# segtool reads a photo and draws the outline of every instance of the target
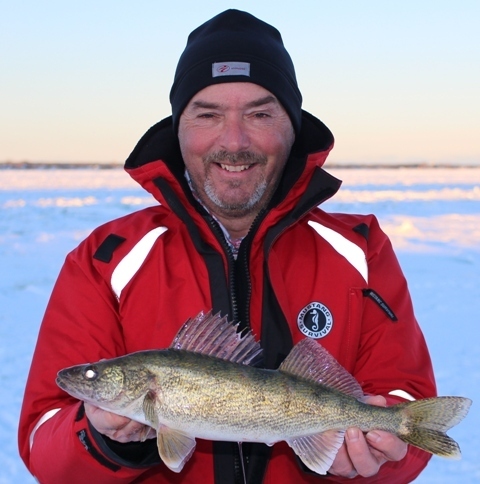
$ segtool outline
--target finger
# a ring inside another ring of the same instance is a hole
[[[120,428],[113,432],[108,436],[112,439],[123,443],[128,442],[140,441],[144,440],[144,435],[146,426],[140,423],[131,420],[128,424],[121,428]]]
[[[351,461],[344,443],[339,449],[332,465],[328,472],[334,475],[348,478],[352,478],[358,475]]]
[[[402,459],[406,456],[408,449],[408,445],[393,434],[382,431],[371,431],[366,434],[366,438],[371,447],[382,453],[386,460],[393,461],[398,461]]]
[[[144,441],[148,439],[153,438],[156,436],[156,430],[146,425],[144,425],[139,434],[139,440],[143,442]]]
[[[97,431],[113,440],[123,443],[135,441],[143,441],[147,438],[155,437],[156,431],[150,427],[122,416],[105,411],[91,404],[85,403],[85,412],[90,422]]]
[[[120,425],[123,425],[129,421],[130,419],[123,417],[117,415],[106,411],[86,402],[85,401],[84,406],[86,415],[89,420],[95,422],[95,421],[107,423],[114,422],[112,426],[116,427]]]
[[[87,417],[94,426],[98,425],[103,428],[114,430],[121,428],[128,424],[131,420],[129,418],[108,412],[88,403],[85,403],[85,412]]]
[[[366,403],[370,405],[381,406],[385,407],[386,405],[386,398],[381,395],[377,395],[375,396],[368,396],[363,399],[364,403]]]
[[[385,458],[380,455],[374,455],[371,450],[362,432],[357,428],[348,428],[345,436],[345,440],[348,453],[353,466],[358,474],[364,477],[369,477],[374,475],[379,471],[380,467],[386,460]]]

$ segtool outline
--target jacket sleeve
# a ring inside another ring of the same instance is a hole
[[[436,388],[430,355],[421,329],[416,319],[408,286],[390,241],[380,228],[376,219],[373,216],[370,225],[367,262],[369,272],[368,285],[392,311],[395,318],[377,301],[365,296],[360,343],[355,371],[355,375],[367,393],[388,395],[393,390],[402,390],[416,399],[436,396]],[[394,383],[398,384],[398,388],[391,388]]]
[[[387,400],[388,406],[405,400],[390,392],[399,390],[416,399],[436,396],[436,388],[430,355],[424,337],[415,317],[408,286],[390,241],[380,228],[376,218],[371,216],[369,226],[367,263],[369,272],[368,287],[375,292],[394,314],[370,297],[365,297],[359,346],[354,374],[366,394],[383,395]],[[410,482],[424,469],[430,458],[430,454],[410,445],[407,455],[401,462],[386,462],[375,477],[367,479],[369,483],[385,483],[398,484]],[[343,482],[343,480],[331,477],[333,482]]]
[[[46,310],[39,334],[26,387],[19,425],[19,447],[21,456],[31,473],[42,483],[67,482],[71,484],[85,481],[87,475],[90,482],[130,482],[148,469],[152,445],[145,444],[146,456],[135,462],[127,462],[109,448],[102,437],[91,428],[83,412],[83,405],[58,388],[55,382],[57,372],[62,368],[91,361],[117,356],[125,352],[117,309],[117,303],[109,286],[91,264],[91,253],[86,242],[68,256],[56,283]],[[82,259],[88,261],[83,268],[79,263]]]

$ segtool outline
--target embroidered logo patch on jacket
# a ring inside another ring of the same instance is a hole
[[[329,309],[323,304],[319,302],[311,302],[300,311],[297,318],[297,324],[300,331],[309,338],[319,339],[325,337],[331,330],[333,326],[333,317]]]

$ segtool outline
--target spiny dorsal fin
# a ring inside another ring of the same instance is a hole
[[[279,367],[279,371],[287,373],[320,383],[327,386],[359,399],[363,398],[364,395],[361,387],[354,377],[345,370],[337,361],[323,346],[311,339],[306,338],[296,344],[287,357]]]
[[[210,310],[206,315],[202,312],[197,315],[194,319],[187,320],[179,331],[171,344],[171,348],[180,349],[212,356],[234,362],[248,365],[260,355],[262,350],[259,343],[255,339],[251,331],[237,333],[238,325],[235,325],[228,321],[227,317],[221,317],[218,313],[213,316]]]

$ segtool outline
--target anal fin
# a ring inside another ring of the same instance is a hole
[[[167,427],[162,426],[161,428],[157,430],[157,444],[160,457],[168,468],[175,472],[180,472],[195,450],[196,443],[195,439],[187,435]]]
[[[322,433],[316,434],[309,436],[297,438],[287,441],[288,445],[293,449],[296,454],[308,468],[319,474],[326,474],[332,465],[338,450],[344,442],[345,430],[329,430]]]

